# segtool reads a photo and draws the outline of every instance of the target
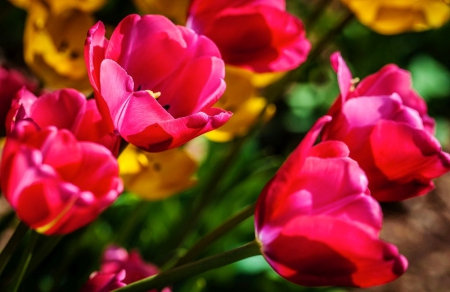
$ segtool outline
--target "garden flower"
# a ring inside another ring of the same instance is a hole
[[[38,86],[37,82],[28,78],[22,73],[15,69],[9,69],[4,66],[0,66],[0,98],[1,102],[0,107],[0,121],[1,125],[5,125],[6,116],[11,107],[11,103],[17,91],[24,87],[31,91],[36,91]],[[6,134],[6,130],[4,126],[0,126],[0,136],[4,136]]]
[[[94,100],[87,100],[83,94],[73,89],[64,89],[43,94],[38,98],[33,94],[24,88],[18,92],[15,100],[13,100],[12,107],[8,115],[7,122],[9,131],[13,130],[15,123],[24,119],[31,120],[42,129],[49,126],[54,126],[60,129],[66,129],[72,132],[78,141],[88,141],[100,144],[107,148],[116,156],[119,150],[120,137],[110,133],[106,125],[103,121]]]
[[[84,286],[81,291],[84,292],[108,292],[147,277],[157,274],[160,270],[152,264],[144,262],[137,251],[133,251],[129,253],[123,248],[113,245],[108,247],[103,256],[101,268],[99,272],[92,273],[88,282]],[[170,292],[171,288],[165,288],[160,291],[163,292]],[[158,290],[149,290],[152,292]]]
[[[326,141],[312,147],[322,127],[331,117],[325,116],[318,121],[263,190],[257,203],[255,217],[256,238],[261,245],[262,254],[275,271],[287,280],[303,286],[348,286],[367,287],[383,284],[395,279],[404,273],[407,267],[407,260],[400,254],[395,246],[378,239],[382,223],[382,213],[379,204],[370,195],[367,185],[367,178],[356,162],[348,157],[348,149],[345,144],[339,141]]]
[[[154,153],[145,152],[132,145],[128,145],[118,158],[118,162],[120,167],[120,174],[124,182],[125,189],[146,200],[160,200],[177,194],[192,187],[196,184],[197,180],[194,176],[198,167],[198,162],[183,148],[170,149],[162,152]]]
[[[450,19],[450,6],[448,0],[426,0],[406,1],[396,0],[392,1],[386,0],[340,0],[351,9],[362,23],[379,33],[388,35],[401,33],[409,31],[421,31],[429,29],[441,27],[444,23]]]
[[[70,131],[63,129],[59,130],[52,126],[40,129],[31,121],[20,121],[7,139],[4,147],[1,165],[1,184],[5,197],[22,221],[37,231],[48,235],[69,233],[91,222],[107,207],[115,200],[122,190],[122,183],[119,177],[119,172],[117,163],[110,151],[101,145],[90,142],[78,142]]]
[[[434,122],[426,113],[426,105],[417,94],[412,91],[409,76],[402,70],[392,65],[388,65],[377,73],[366,78],[353,89],[351,73],[339,53],[334,53],[331,58],[333,67],[337,73],[341,93],[329,113],[333,116],[333,121],[326,126],[323,135],[323,140],[339,140],[345,142],[350,150],[350,157],[356,160],[369,178],[369,187],[373,197],[380,201],[397,201],[424,194],[434,188],[432,179],[450,171],[450,155],[442,151],[440,144],[432,134]]]
[[[233,112],[233,115],[227,123],[218,129],[205,134],[208,139],[217,142],[226,142],[240,136],[245,136],[251,127],[257,120],[263,110],[264,119],[267,120],[271,118],[277,109],[274,104],[267,105],[267,99],[258,95],[258,85],[265,85],[269,82],[276,80],[278,76],[256,76],[269,74],[256,74],[250,71],[236,67],[227,65],[226,68],[225,80],[227,84],[227,88],[223,95],[214,106]],[[275,75],[274,73],[269,75]]]
[[[86,13],[76,9],[66,10],[58,14],[52,12],[49,8],[39,1],[31,1],[29,9],[29,13],[26,21],[24,35],[24,59],[27,64],[39,78],[41,78],[46,87],[53,88],[58,88],[69,87],[87,91],[91,91],[83,56],[83,45],[86,33],[94,23],[94,18]]]
[[[176,23],[181,25],[186,23],[189,0],[133,0],[133,2],[142,14],[159,14],[163,15],[167,17]]]
[[[211,107],[219,98],[225,89],[223,62],[215,45],[206,37],[197,35],[190,29],[172,24],[166,17],[155,15],[129,15],[116,27],[109,41],[105,38],[105,27],[100,21],[89,31],[85,47],[85,56],[89,76],[101,114],[111,130],[119,134],[130,143],[147,151],[155,152],[177,147],[197,136],[221,126],[229,119],[232,113]]]
[[[251,1],[229,0],[210,1],[206,0],[193,0],[189,10],[187,25],[199,34],[205,35],[214,41],[218,47],[226,64],[237,66],[259,73],[285,71],[295,68],[305,61],[311,47],[305,36],[305,32],[302,22],[294,16],[286,12],[284,0],[275,0],[265,1],[255,0]]]

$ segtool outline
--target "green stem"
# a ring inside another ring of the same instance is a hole
[[[236,140],[223,160],[218,165],[201,190],[199,195],[196,198],[189,211],[189,220],[185,220],[178,229],[180,231],[168,242],[172,242],[176,246],[168,246],[168,248],[174,248],[182,246],[187,236],[194,228],[197,222],[203,213],[204,208],[206,207],[213,197],[210,195],[217,193],[217,189],[219,186],[219,181],[230,168],[236,160],[236,158],[239,154],[242,147],[246,140],[246,137],[241,137]]]
[[[33,254],[33,250],[34,248],[39,234],[36,232],[32,231],[27,245],[24,251],[20,260],[19,265],[15,273],[12,281],[9,287],[9,291],[13,292],[17,292],[24,276]]]
[[[29,228],[25,223],[21,222],[20,222],[16,228],[13,234],[6,245],[2,251],[0,255],[0,275],[1,275],[8,262],[14,251],[17,246],[29,229]]]
[[[53,250],[56,247],[63,237],[64,236],[57,236],[53,235],[53,236],[46,237],[41,246],[39,243],[39,247],[35,253],[35,255],[33,258],[27,271],[27,276],[37,268],[40,264]]]
[[[193,260],[205,249],[214,242],[220,238],[229,231],[236,227],[239,224],[253,215],[255,210],[255,204],[252,204],[233,216],[223,223],[218,227],[206,235],[195,244],[181,257],[176,262],[173,266],[176,267],[183,265]]]
[[[334,0],[319,0],[317,4],[315,6],[313,11],[306,20],[305,23],[305,27],[308,29],[314,25],[317,21],[325,9],[329,4],[329,3],[333,1]]]
[[[119,230],[116,235],[114,242],[121,246],[125,246],[132,233],[136,230],[136,226],[141,223],[143,218],[148,212],[149,207],[152,202],[142,201],[137,204],[137,207],[133,211],[130,216],[128,216],[123,225],[121,225]]]
[[[118,292],[127,292],[148,291],[148,290],[161,288],[183,279],[195,276],[204,272],[230,264],[249,257],[260,255],[260,245],[255,241],[252,242],[240,247],[223,253],[208,257],[198,261],[175,268],[133,283],[113,291]]]

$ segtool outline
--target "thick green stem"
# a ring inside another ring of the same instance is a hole
[[[223,223],[218,227],[206,235],[190,248],[173,266],[176,267],[183,265],[193,260],[203,251],[211,244],[220,238],[239,224],[253,215],[255,210],[255,204],[252,204],[233,216]]]
[[[219,254],[188,264],[166,271],[156,275],[133,283],[113,291],[118,292],[128,292],[147,291],[153,289],[158,289],[173,284],[173,283],[183,279],[195,276],[204,272],[230,264],[249,257],[255,256],[260,254],[260,246],[255,240],[253,242],[232,250]]]
[[[17,226],[15,231],[2,251],[0,255],[0,276],[7,264],[14,251],[17,246],[29,229],[29,228],[25,223],[21,222]]]
[[[33,231],[32,231],[30,236],[29,241],[23,253],[16,271],[14,275],[13,279],[9,287],[8,292],[17,292],[27,269],[32,257],[34,248],[39,234]]]

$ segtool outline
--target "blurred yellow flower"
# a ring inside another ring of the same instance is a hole
[[[153,153],[145,152],[130,144],[125,149],[120,155],[118,159],[120,174],[123,180],[125,189],[146,200],[160,200],[179,193],[192,187],[196,184],[197,180],[194,176],[198,168],[198,164],[184,148],[177,148],[168,150],[163,152]]]
[[[53,14],[58,14],[66,10],[75,9],[85,12],[93,12],[99,9],[105,5],[106,0],[63,0],[65,1],[57,0],[9,0],[12,4],[18,7],[27,10],[31,8],[32,2],[39,2],[43,5],[49,8]]]
[[[189,0],[133,0],[135,5],[141,13],[146,14],[161,14],[167,17],[177,24],[185,24],[186,22],[188,12]]]
[[[270,119],[274,114],[276,109],[275,105],[271,104],[267,105],[266,98],[258,96],[258,88],[264,87],[280,78],[285,73],[272,73],[256,74],[240,68],[227,65],[225,79],[227,85],[227,89],[223,95],[214,106],[231,111],[234,114],[226,124],[215,130],[205,134],[208,139],[217,142],[226,142],[231,140],[238,136],[243,136],[247,134],[250,128],[257,120],[262,111],[265,109],[264,116],[265,119]]]
[[[340,0],[345,4],[353,11],[361,23],[382,34],[396,34],[409,31],[421,31],[442,26],[450,17],[450,1],[446,0]]]
[[[67,87],[71,87],[83,91],[91,89],[84,61],[84,42],[86,37],[86,33],[95,22],[93,17],[85,13],[78,10],[67,10],[59,14],[53,14],[47,7],[38,1],[31,1],[29,8],[29,13],[25,24],[24,41],[24,58],[27,64],[34,72],[37,76],[43,80],[45,86],[53,89]]]

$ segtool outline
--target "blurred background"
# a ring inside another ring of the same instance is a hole
[[[92,272],[99,269],[102,252],[109,243],[115,242],[129,249],[137,249],[146,261],[162,266],[172,257],[183,251],[230,216],[256,200],[262,188],[274,174],[287,156],[298,144],[317,118],[325,114],[338,94],[336,76],[329,63],[330,53],[340,50],[355,77],[362,78],[377,71],[386,64],[393,63],[411,72],[415,90],[428,102],[429,114],[438,121],[436,135],[444,149],[449,150],[450,96],[450,23],[437,29],[420,32],[410,32],[394,35],[381,35],[364,26],[338,1],[287,0],[288,11],[298,16],[306,23],[307,37],[316,49],[313,56],[298,71],[293,83],[276,83],[265,89],[260,89],[261,95],[274,90],[279,93],[271,101],[276,107],[265,121],[244,135],[225,142],[216,142],[200,137],[192,148],[203,157],[196,175],[197,183],[195,187],[163,200],[144,201],[131,192],[125,193],[93,223],[69,235],[50,241],[42,235],[37,246],[53,248],[37,267],[32,264],[23,284],[22,291],[78,291]],[[381,237],[397,246],[410,262],[409,270],[399,279],[389,284],[365,290],[374,291],[448,291],[450,284],[450,174],[436,180],[436,189],[428,195],[398,203],[382,204],[385,218]],[[289,283],[273,272],[263,258],[258,256],[174,284],[173,291],[191,292],[210,291],[218,292],[223,291],[267,292],[278,291],[359,291],[359,289],[333,288],[304,288]],[[6,67],[18,69],[42,84],[54,81],[43,79],[54,73],[37,73],[36,68],[46,66],[38,62],[31,65],[25,61],[24,42],[44,42],[40,39],[24,36],[28,18],[32,17],[28,1],[10,1],[0,0],[0,60]],[[102,21],[112,29],[128,14],[146,12],[141,1],[108,0],[89,12],[89,19]],[[207,249],[202,256],[218,253],[241,245],[254,239],[253,220],[249,218]],[[208,205],[199,216],[198,224],[189,227],[192,232],[187,236],[182,235],[187,220],[193,216],[191,207],[201,192],[210,192]],[[0,222],[3,232],[0,239],[0,247],[5,244],[12,231],[15,220],[6,203],[2,201]],[[80,45],[79,38],[84,43],[85,33],[80,24],[69,40],[53,40],[59,43],[59,53]],[[180,1],[179,6],[168,15],[176,22],[182,19],[186,1]],[[71,82],[89,95],[89,89],[78,80]],[[70,55],[74,62],[84,57],[74,49]],[[168,164],[163,160],[153,168],[164,168]],[[9,267],[12,272],[17,259],[13,259]],[[67,32],[72,29],[63,26],[57,29]],[[58,82],[53,82],[51,89],[59,88]],[[154,13],[168,11],[149,10]]]

